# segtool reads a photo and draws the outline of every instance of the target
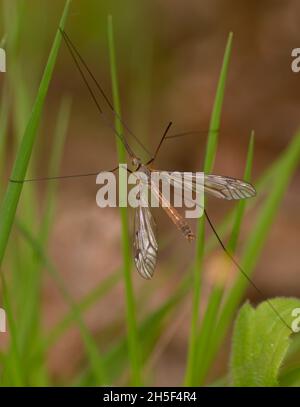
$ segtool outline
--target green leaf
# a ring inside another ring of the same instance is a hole
[[[268,302],[264,302],[255,309],[247,302],[241,309],[236,320],[233,337],[231,359],[231,372],[232,384],[235,386],[261,387],[262,386],[278,386],[278,377],[279,371],[291,341],[289,338],[293,331],[289,327],[295,319],[292,315],[293,309],[300,307],[300,300],[292,298],[277,298],[270,301],[287,324],[286,326],[279,318],[274,315],[274,311]]]

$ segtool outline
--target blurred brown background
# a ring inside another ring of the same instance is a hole
[[[133,130],[153,151],[166,125],[171,119],[174,123],[172,133],[188,130],[204,130],[208,128],[218,77],[228,33],[234,32],[233,50],[225,96],[215,173],[237,177],[242,177],[250,132],[255,129],[255,153],[253,173],[254,181],[282,152],[299,126],[300,75],[291,71],[291,50],[300,46],[300,31],[299,27],[300,3],[295,0],[212,0],[192,1],[166,0],[82,1],[78,0],[73,2],[66,29],[110,97],[110,83],[106,28],[106,15],[113,14],[119,76],[121,89],[123,117]],[[100,210],[95,204],[96,187],[93,178],[60,182],[59,203],[50,248],[56,264],[66,280],[73,295],[79,298],[121,264],[119,215],[117,209]],[[60,98],[67,93],[73,98],[72,113],[61,174],[81,173],[113,168],[116,164],[115,140],[111,131],[104,126],[80,78],[64,44],[62,44],[59,57],[47,102],[40,134],[40,145],[43,155],[35,172],[40,176],[44,175]],[[256,271],[255,281],[267,296],[300,294],[299,241],[300,211],[299,171],[285,198]],[[26,3],[20,24],[22,33],[19,48],[24,80],[37,84],[41,74],[40,65],[45,62],[64,1],[31,0]],[[160,240],[169,242],[160,251],[158,268],[153,283],[145,282],[134,276],[137,293],[147,291],[154,305],[171,292],[178,279],[187,269],[193,248],[189,247],[163,213],[155,210]],[[162,149],[156,164],[159,169],[202,170],[206,133],[167,141]],[[179,382],[185,360],[186,339],[189,320],[179,315],[177,333],[161,356],[156,381],[162,384]],[[67,376],[80,361],[80,346],[77,332],[73,330],[51,355],[51,364],[54,374]],[[123,288],[121,283],[105,301],[97,305],[88,316],[88,324],[96,331],[118,317],[123,308]],[[48,324],[53,324],[64,311],[63,301],[51,283],[45,283],[45,310]],[[215,223],[232,207],[230,203],[209,200],[208,209]],[[242,240],[247,239],[247,233],[251,228],[251,215],[243,226]],[[251,289],[248,295],[255,301],[262,301]],[[170,279],[170,269],[174,275],[174,279]],[[41,203],[43,196],[43,188],[41,184]]]

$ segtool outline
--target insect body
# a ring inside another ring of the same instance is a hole
[[[149,279],[153,276],[157,261],[158,247],[155,223],[149,205],[143,205],[146,203],[141,200],[141,204],[135,209],[134,238],[134,259],[137,270],[142,277]],[[238,179],[216,175],[204,175],[204,192],[221,199],[232,200],[243,199],[253,197],[256,193],[255,189],[251,184]],[[158,185],[151,180],[151,171],[153,171],[149,166],[142,164],[139,158],[133,156],[132,164],[141,172],[146,176],[145,187],[149,188],[156,195],[160,205],[175,225],[182,233],[185,238],[189,241],[194,240],[195,236],[186,220],[168,200],[159,189]],[[184,186],[184,188],[191,190],[196,190],[197,179],[196,174],[191,174]],[[176,178],[167,175],[164,179],[171,184],[172,180],[176,192]],[[184,173],[178,173],[177,182]],[[154,162],[153,158],[150,163]]]
[[[133,167],[144,174],[146,179],[146,187],[151,189],[152,193],[154,193],[160,205],[165,211],[174,224],[188,241],[192,241],[195,236],[186,220],[169,201],[168,199],[151,178],[152,166],[171,126],[172,122],[169,123],[153,156],[135,135],[131,131],[115,111],[112,104],[106,95],[101,86],[83,59],[65,31],[60,29],[61,34],[66,44],[78,70],[99,112],[107,124],[122,142],[132,162]],[[134,232],[134,258],[136,267],[140,275],[149,280],[153,275],[157,263],[158,247],[156,235],[155,224],[149,205],[141,205],[136,208]],[[217,175],[205,175],[203,188],[204,192],[218,198],[229,200],[243,199],[253,197],[256,193],[254,188],[251,184],[234,178]],[[101,94],[111,112],[122,124],[124,128],[140,145],[152,157],[148,162],[144,164],[133,151],[124,135],[119,133],[111,122],[106,116],[99,103],[98,99],[89,79]],[[74,175],[22,180],[10,180],[14,182],[38,181],[40,180],[79,177],[98,175],[98,173],[79,174]],[[185,173],[178,172],[176,176],[164,172],[166,182],[172,184],[176,194],[176,189],[182,177]],[[195,191],[197,188],[197,178],[196,173],[192,173],[184,184],[184,188],[189,191]],[[213,228],[206,211],[204,210],[205,215]],[[225,251],[226,249],[218,237]],[[117,167],[111,171],[116,171]],[[84,70],[88,75],[88,79]],[[217,232],[213,229],[217,236]]]

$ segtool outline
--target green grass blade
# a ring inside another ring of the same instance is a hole
[[[82,299],[77,305],[78,310],[81,314],[89,309],[97,302],[107,294],[120,280],[120,273],[116,272],[99,283],[99,285]],[[71,310],[61,319],[49,333],[47,336],[45,343],[43,343],[42,348],[46,350],[52,348],[58,340],[63,334],[71,324],[74,320],[74,314]]]
[[[30,83],[24,79],[24,67],[20,62],[20,42],[22,38],[20,21],[22,17],[24,1],[15,3],[7,1],[2,2],[5,29],[8,34],[7,39],[7,52],[10,56],[10,60],[9,69],[6,75],[6,84],[8,88],[11,108],[11,117],[13,141],[13,146],[17,146],[20,142],[29,117],[32,104],[30,94],[31,88],[34,89],[36,84],[32,81]],[[34,277],[32,273],[32,252],[23,242],[17,234],[11,240],[12,243],[8,250],[13,250],[13,256],[8,257],[8,262],[13,259],[13,263],[10,267],[6,267],[7,271],[12,271],[12,280],[9,285],[13,288],[14,294],[12,300],[15,313],[15,317],[18,322],[18,340],[24,372],[26,370],[24,363],[29,350],[26,343],[22,348],[23,332],[27,329],[24,309],[28,304],[28,299],[32,300],[38,293],[32,289],[38,286],[32,286],[31,281]],[[37,210],[36,203],[35,186],[28,184],[22,195],[19,205],[19,210],[22,214],[23,220],[34,229],[37,227],[36,216]],[[40,307],[34,307],[34,311],[30,316],[31,320],[37,321]],[[27,173],[30,178],[30,170],[32,167],[34,157],[32,157]],[[29,344],[33,346],[33,341],[34,334],[32,331]],[[23,353],[24,347],[27,350]],[[36,50],[37,55],[40,50]],[[34,291],[34,295],[30,294]]]
[[[228,72],[232,46],[233,34],[234,33],[230,32],[228,38],[224,55],[223,62],[219,78],[218,85],[211,117],[207,144],[204,165],[204,172],[208,173],[212,170],[214,163],[217,148],[218,140],[218,131],[220,127],[221,115],[226,83]]]
[[[192,319],[190,332],[187,365],[185,376],[185,385],[192,386],[195,381],[196,370],[197,338],[199,318],[199,311],[201,288],[202,265],[204,252],[205,228],[204,218],[199,218],[196,245],[195,263],[193,269],[194,280],[193,287]],[[204,168],[204,172],[208,174],[212,170],[217,148],[218,140],[218,132],[216,131],[220,126],[221,114],[227,76],[232,45],[232,33],[230,33],[228,38],[219,79],[211,118],[205,157]]]
[[[30,361],[41,341],[41,314],[39,304],[41,294],[42,282],[42,269],[41,260],[32,249],[32,245],[22,244],[22,262],[28,252],[28,265],[26,268],[26,274],[22,280],[19,275],[20,290],[22,291],[23,303],[19,312],[21,320],[19,328],[19,339],[23,355],[22,359],[24,363],[30,364]],[[54,139],[50,157],[49,170],[50,176],[55,176],[58,172],[62,152],[69,118],[70,101],[65,98],[61,104],[57,122],[57,127],[54,135]],[[31,231],[33,235],[37,234],[41,245],[47,245],[48,236],[53,219],[55,207],[55,195],[58,185],[54,182],[48,182],[47,187],[44,211],[42,222],[37,231],[33,231],[31,227],[32,222],[29,222],[30,218],[22,213],[22,221]],[[27,374],[28,379],[30,378],[36,384],[42,375],[38,372],[31,377]],[[31,368],[25,365],[24,369],[27,371]],[[25,184],[26,193],[29,184]],[[19,274],[19,267],[15,272]],[[34,373],[32,368],[30,372]],[[40,383],[41,385],[46,383]]]
[[[122,242],[123,264],[126,304],[126,317],[128,337],[128,344],[132,378],[132,384],[137,386],[141,384],[140,351],[136,318],[136,311],[131,272],[131,250],[129,234],[128,219],[127,208],[120,207],[122,234],[121,238]],[[108,38],[110,61],[111,74],[114,108],[119,117],[121,117],[121,108],[118,83],[113,28],[112,17],[108,16]],[[118,157],[120,163],[126,163],[126,152],[124,146],[119,138],[117,138]],[[118,118],[116,118],[115,123],[116,129],[119,134],[123,134],[122,124]]]
[[[9,385],[21,386],[25,384],[25,379],[22,373],[21,365],[22,365],[19,348],[17,341],[17,328],[10,299],[9,291],[6,284],[5,277],[2,271],[0,271],[0,276],[1,280],[4,308],[6,311],[8,326],[11,337],[10,349],[4,357],[4,365],[2,374],[3,378],[2,383]]]
[[[184,285],[181,283],[173,295],[169,297],[159,306],[156,309],[146,316],[139,326],[139,334],[140,338],[143,338],[143,349],[144,351],[142,357],[143,362],[147,361],[151,354],[156,342],[156,340],[163,328],[166,320],[172,312],[175,312],[177,307],[185,297],[188,291],[189,285],[187,280]],[[127,344],[127,338],[122,337],[115,343],[114,343],[104,356],[104,359],[110,382],[114,382],[123,375],[128,357],[128,353],[126,352]],[[88,370],[82,379],[83,381],[81,384],[87,385],[88,381],[87,377],[90,374]]]
[[[198,335],[198,343],[197,347],[198,351],[197,360],[197,385],[203,385],[209,364],[210,345],[211,345],[218,319],[218,315],[224,292],[224,284],[226,281],[226,275],[222,276],[221,277],[220,281],[216,281],[209,298],[207,307]],[[246,209],[246,204],[250,201],[242,200],[237,203],[233,221],[233,226],[230,239],[227,248],[233,254],[235,251],[239,236],[243,217]],[[254,144],[254,134],[252,131],[250,138],[247,155],[245,170],[243,179],[250,182],[251,178],[251,171],[253,162]],[[228,258],[224,253],[224,268],[226,268],[228,263]],[[226,274],[226,269],[222,271]]]
[[[211,338],[215,328],[216,322],[217,317],[222,300],[223,296],[224,290],[223,284],[215,283],[215,284],[209,297],[205,312],[198,331],[197,338],[196,371],[195,383],[198,385],[203,385],[204,378],[203,372],[207,371],[202,369],[205,366],[206,356],[208,349],[210,345]]]
[[[265,242],[289,183],[300,160],[300,132],[298,132],[292,140],[278,161],[279,164],[274,167],[272,177],[272,181],[268,185],[269,193],[261,209],[253,226],[253,232],[249,235],[242,259],[241,263],[248,276],[252,274],[256,265]],[[208,356],[211,363],[225,335],[236,310],[248,284],[247,280],[243,276],[239,276],[235,284],[229,294],[226,302],[220,315],[217,327],[211,346],[211,354]]]
[[[4,173],[5,165],[5,154],[6,150],[7,134],[6,136],[7,129],[9,109],[10,102],[8,94],[7,84],[5,82],[2,92],[1,100],[0,123],[0,200],[2,197],[2,185]]]
[[[27,242],[27,243],[31,245],[36,254],[40,259],[40,260],[46,268],[52,278],[56,283],[65,301],[70,308],[73,317],[76,321],[84,343],[86,351],[95,379],[94,384],[99,386],[106,383],[102,357],[99,351],[98,346],[89,331],[84,322],[79,308],[70,295],[60,274],[56,270],[52,263],[45,255],[42,247],[38,239],[34,238],[26,226],[19,221],[17,221],[18,228]]]
[[[52,75],[61,41],[61,36],[58,30],[49,56],[49,57],[40,85],[36,99],[17,154],[12,172],[11,178],[17,180],[21,180],[25,178],[27,169],[35,140],[45,100]],[[0,266],[4,256],[8,241],[22,189],[22,183],[9,183],[7,189],[0,211]],[[67,0],[64,9],[60,23],[60,27],[64,27],[68,12],[69,7],[71,0]]]
[[[189,338],[188,350],[187,363],[184,382],[185,386],[192,386],[195,380],[196,368],[197,342],[197,337],[199,318],[199,311],[201,288],[201,282],[202,266],[204,251],[205,230],[204,225],[204,221],[198,226],[197,241],[197,249],[196,260],[192,269],[194,284],[193,282],[192,303],[192,309],[191,324]]]
[[[285,159],[280,166],[274,176],[274,181],[270,193],[263,206],[260,212],[253,230],[248,239],[245,249],[242,263],[245,270],[250,274],[253,270],[256,264],[276,215],[286,190],[295,170],[299,163],[300,157],[300,132],[295,136],[285,152]],[[233,298],[241,298],[247,283],[244,278],[240,276],[234,289],[234,294]],[[231,302],[228,298],[228,309]]]
[[[247,200],[240,200],[237,205],[234,222],[233,221],[233,226],[230,238],[227,247],[230,252],[233,253],[235,252],[242,223],[243,218],[245,213],[246,206],[248,202]],[[251,134],[248,150],[244,175],[243,179],[248,182],[251,182],[251,175],[253,162],[254,148],[254,131]]]
[[[13,272],[13,290],[14,294],[12,298],[15,317],[18,321],[18,330],[17,339],[22,363],[20,369],[28,384],[32,383],[32,375],[41,378],[44,374],[35,372],[27,365],[29,356],[38,340],[40,309],[38,303],[40,296],[40,288],[38,276],[32,262],[32,250],[24,244],[17,234],[13,242],[13,259],[19,258],[19,264],[14,263]],[[13,112],[14,134],[18,144],[27,141],[27,146],[31,151],[35,139],[45,98],[52,73],[50,68],[53,61],[53,68],[56,57],[53,44],[52,51],[52,62],[50,54],[31,115],[30,114],[31,104],[27,82],[22,78],[23,72],[20,67],[17,44],[21,35],[18,23],[14,26],[19,29],[10,28],[22,15],[22,9],[21,2],[14,6],[9,2],[5,2],[6,23],[9,34],[9,50],[11,57],[11,68],[8,73],[8,82],[13,101]],[[0,238],[1,244],[7,245],[7,240],[5,235],[7,231],[6,226],[10,230],[21,193],[22,184],[9,184],[5,198],[12,192],[10,200],[4,201],[2,208],[8,203],[6,214],[12,217],[4,220],[5,213],[1,211],[0,218]],[[23,193],[20,208],[24,222],[34,229],[36,224],[36,210],[35,206],[36,200],[34,185],[28,185]],[[17,168],[17,160],[24,160],[21,164],[28,176],[29,164],[29,158],[26,164],[25,151],[20,146],[14,168]],[[6,248],[1,246],[0,252]],[[29,304],[35,304],[32,308]],[[20,175],[19,179],[25,178]]]
[[[61,102],[54,136],[54,140],[50,156],[50,160],[48,170],[48,177],[54,177],[59,175],[59,170],[66,138],[70,115],[71,109],[71,99],[68,97],[64,97]],[[48,238],[53,220],[55,209],[56,194],[58,186],[58,182],[48,182],[45,199],[45,206],[43,210],[44,213],[42,223],[40,227],[40,238],[44,245],[47,243]]]

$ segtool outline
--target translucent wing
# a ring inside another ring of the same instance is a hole
[[[157,260],[158,246],[156,238],[155,229],[155,223],[150,210],[148,207],[140,206],[136,208],[135,215],[134,240],[134,259],[136,267],[139,273],[143,278],[147,279],[151,279],[153,275],[155,268]]]
[[[217,175],[204,175],[204,192],[214,196],[218,198],[229,200],[235,200],[244,199],[252,197],[256,195],[256,191],[254,187],[249,183],[235,178]],[[176,188],[177,184],[179,185],[182,181],[184,173],[182,172],[173,173],[169,172],[165,172],[165,176],[164,179]],[[185,181],[183,185],[183,190],[195,190],[197,181],[196,176],[193,172],[188,176],[186,172],[185,177]]]
[[[244,199],[252,197],[256,195],[256,190],[251,184],[241,180],[229,177],[222,176],[216,175],[205,175],[204,180],[204,191],[218,198],[230,200],[235,200]]]

